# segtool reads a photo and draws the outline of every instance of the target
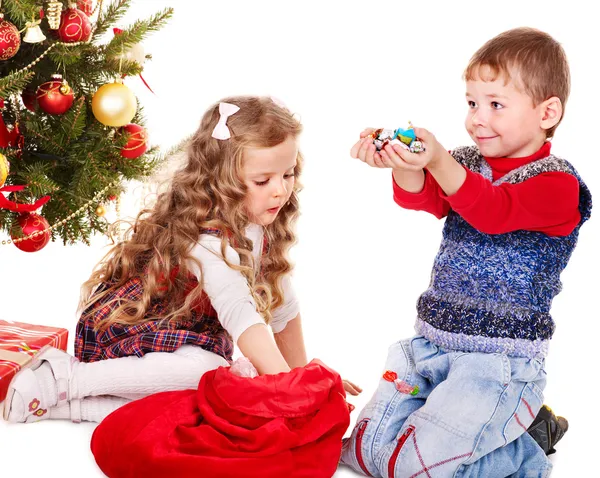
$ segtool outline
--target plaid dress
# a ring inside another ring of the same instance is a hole
[[[127,356],[142,356],[150,352],[172,352],[185,344],[196,345],[221,356],[231,362],[233,350],[233,344],[230,336],[221,325],[208,297],[203,293],[198,305],[193,310],[189,319],[172,323],[165,322],[160,319],[166,307],[166,299],[154,301],[144,317],[148,320],[135,325],[121,324],[115,323],[103,331],[95,330],[94,325],[106,317],[118,306],[118,302],[107,303],[117,298],[121,299],[140,300],[143,292],[142,280],[137,277],[129,280],[119,289],[103,298],[83,313],[76,327],[75,354],[80,361],[89,362]],[[102,284],[97,291],[105,290],[107,284]],[[190,288],[195,285],[190,281]],[[158,317],[154,321],[151,317]]]
[[[221,356],[231,363],[234,346],[231,337],[222,326],[208,296],[203,292],[189,319],[171,324],[160,319],[167,305],[166,298],[154,301],[145,315],[146,321],[135,325],[121,324],[115,323],[103,331],[95,330],[94,326],[118,307],[119,303],[113,299],[141,300],[143,290],[142,281],[138,276],[127,281],[123,286],[92,305],[82,313],[76,328],[75,345],[75,355],[80,361],[89,362],[120,357],[133,356],[141,357],[150,352],[172,352],[185,344],[195,345]],[[188,286],[188,293],[198,284],[196,278],[192,276]],[[267,253],[268,249],[265,237],[261,254]],[[97,292],[105,290],[108,284],[101,284]]]

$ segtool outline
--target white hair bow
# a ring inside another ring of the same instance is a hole
[[[219,105],[219,110],[220,116],[219,120],[212,133],[212,137],[216,139],[223,140],[229,139],[231,135],[230,131],[226,124],[228,117],[236,113],[240,108],[236,105],[228,103],[221,102]]]

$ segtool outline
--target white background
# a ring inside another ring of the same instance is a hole
[[[361,397],[352,400],[358,409],[367,402],[382,372],[388,344],[412,335],[417,296],[427,287],[431,266],[439,244],[443,223],[426,214],[402,210],[393,203],[390,172],[371,168],[349,157],[349,149],[364,126],[405,127],[408,120],[432,130],[447,149],[470,142],[462,124],[466,111],[461,74],[472,53],[488,39],[506,29],[526,25],[546,30],[562,43],[570,60],[573,86],[565,117],[554,142],[553,152],[572,161],[594,193],[600,194],[600,173],[597,141],[598,29],[591,3],[546,1],[458,2],[296,2],[232,1],[197,2],[171,1],[176,13],[169,26],[143,42],[152,57],[143,74],[157,94],[147,91],[137,77],[126,80],[145,107],[151,142],[167,149],[194,131],[204,110],[213,102],[230,94],[272,94],[284,100],[302,119],[305,129],[300,142],[306,161],[301,198],[303,214],[298,227],[299,242],[294,250],[296,287],[301,300],[309,356],[319,358],[365,388]],[[554,478],[589,476],[597,474],[598,420],[595,357],[600,328],[597,301],[600,230],[596,210],[593,219],[582,228],[579,244],[563,276],[564,290],[554,301],[553,314],[558,325],[547,362],[549,377],[545,400],[559,413],[569,418],[571,428],[554,456]],[[71,353],[79,288],[106,250],[106,239],[98,236],[91,247],[51,244],[38,253],[26,254],[11,246],[0,246],[0,318],[69,328]],[[30,425],[0,425],[0,476],[101,476],[88,447],[94,425],[47,421]],[[162,8],[167,2],[137,0],[120,27]],[[123,207],[133,215],[148,188],[133,187]],[[335,477],[356,476],[342,468]]]

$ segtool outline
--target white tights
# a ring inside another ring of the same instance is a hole
[[[87,363],[83,362],[76,362],[73,367],[70,383],[70,398],[72,402],[57,408],[50,410],[50,418],[73,418],[73,406],[80,406],[81,420],[99,422],[113,411],[129,402],[158,392],[191,389],[197,388],[201,376],[206,372],[229,364],[223,357],[194,345],[184,345],[173,352],[153,352],[141,357],[132,356]]]

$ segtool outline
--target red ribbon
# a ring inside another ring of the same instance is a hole
[[[141,73],[140,72],[139,76],[142,81],[147,88],[154,94],[156,94],[155,93],[148,84],[143,77]]]
[[[141,73],[140,72],[139,76],[145,86],[154,94],[156,94],[155,93],[143,77]],[[116,35],[122,34],[124,30],[115,27],[114,29],[113,27],[113,33]],[[122,75],[122,78],[125,78],[126,76],[127,75]]]
[[[20,213],[29,212],[33,212],[47,203],[52,198],[48,195],[44,196],[36,201],[32,204],[23,204],[8,200],[1,192],[15,192],[24,190],[26,186],[22,185],[14,185],[10,186],[5,186],[0,189],[0,209],[7,209],[11,211]]]

